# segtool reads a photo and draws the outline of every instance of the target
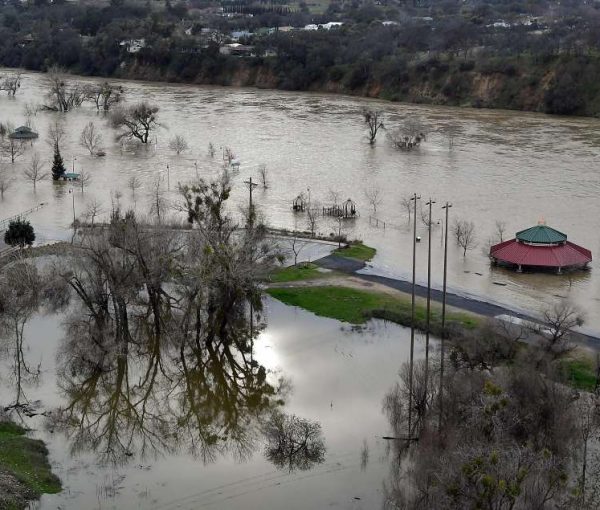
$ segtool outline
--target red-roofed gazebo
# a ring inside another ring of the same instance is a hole
[[[556,270],[559,274],[564,269],[573,269],[586,268],[592,257],[591,251],[567,240],[567,235],[545,225],[541,224],[516,233],[516,238],[494,245],[490,248],[490,258],[495,263],[515,268],[520,272],[524,270]]]

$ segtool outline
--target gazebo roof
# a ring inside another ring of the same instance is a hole
[[[536,244],[555,244],[567,242],[567,235],[546,225],[541,224],[530,228],[517,232],[516,237],[519,241]]]
[[[513,264],[521,266],[530,266],[563,268],[577,266],[582,266],[592,261],[592,255],[590,251],[586,249],[568,241],[558,244],[525,244],[514,239],[492,246],[490,250],[490,256],[499,261]]]
[[[26,126],[20,126],[13,131],[9,136],[9,138],[14,139],[36,139],[39,135],[30,128]]]

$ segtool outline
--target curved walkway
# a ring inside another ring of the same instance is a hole
[[[350,259],[333,254],[313,262],[324,268],[348,274],[360,279],[380,284],[410,294],[412,290],[412,281],[403,280],[376,275],[356,273],[366,266],[362,261]],[[487,317],[496,317],[500,315],[507,315],[528,321],[540,323],[538,318],[498,305],[484,301],[463,296],[447,291],[446,298],[447,305]],[[600,350],[600,337],[575,331],[571,333],[575,341],[595,350]],[[441,290],[431,288],[431,300],[442,303],[443,294]],[[415,294],[420,297],[427,298],[427,287],[415,284]]]

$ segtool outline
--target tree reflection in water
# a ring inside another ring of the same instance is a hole
[[[4,410],[15,410],[19,415],[22,411],[26,414],[36,413],[31,402],[25,392],[25,385],[37,385],[40,375],[40,366],[34,366],[28,362],[25,355],[24,340],[24,333],[25,327],[33,315],[42,307],[49,311],[53,311],[64,306],[66,297],[65,288],[53,274],[39,271],[35,264],[27,260],[19,253],[14,261],[4,264],[0,273],[0,348],[7,350],[11,359],[12,371],[11,378],[15,388],[15,399]]]
[[[213,461],[219,453],[230,452],[243,459],[255,449],[261,433],[258,423],[283,404],[283,384],[269,382],[265,368],[252,358],[253,341],[262,326],[250,326],[260,321],[261,303],[259,280],[271,267],[276,255],[266,239],[264,227],[251,220],[240,230],[222,210],[230,192],[226,178],[219,182],[182,190],[194,229],[185,231],[138,223],[133,213],[122,214],[118,209],[113,210],[110,225],[86,230],[77,256],[57,269],[76,296],[67,323],[67,335],[60,349],[58,381],[68,403],[53,413],[48,425],[69,435],[74,450],[93,449],[105,460],[120,463],[133,456],[187,450],[206,462]],[[304,469],[324,456],[321,438],[318,456],[309,448],[310,460],[297,464]]]
[[[286,468],[291,472],[297,470],[308,470],[324,461],[325,455],[325,446],[320,424],[316,422],[312,422],[294,415],[287,415],[276,409],[263,429],[267,442],[265,453],[266,457],[278,468]]]

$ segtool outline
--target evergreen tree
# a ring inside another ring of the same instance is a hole
[[[35,239],[35,235],[34,230],[29,221],[24,220],[19,218],[19,219],[10,222],[4,237],[4,242],[8,245],[13,246],[18,246],[22,248],[26,245],[31,246]]]
[[[52,168],[52,174],[53,180],[57,180],[65,174],[66,170],[58,145],[55,145],[54,152],[54,158]]]

